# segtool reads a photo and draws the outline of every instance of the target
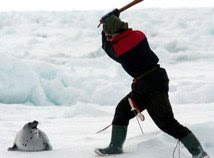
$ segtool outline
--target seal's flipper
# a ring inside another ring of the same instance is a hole
[[[8,151],[15,151],[19,149],[17,147],[15,143],[13,146],[13,147],[8,148]]]
[[[46,146],[44,150],[52,150],[52,146],[49,144],[47,143],[45,144]]]

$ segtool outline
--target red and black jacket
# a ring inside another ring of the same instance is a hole
[[[102,32],[102,47],[111,58],[116,61],[119,62],[128,74],[135,78],[154,68],[158,66],[158,62],[159,60],[158,58],[150,48],[146,37],[144,33],[140,31],[133,31],[132,29],[128,29],[117,35],[113,40],[114,41],[108,42],[106,39],[104,32]]]

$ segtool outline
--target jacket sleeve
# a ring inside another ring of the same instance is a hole
[[[107,41],[105,35],[103,31],[102,32],[102,47],[108,56],[112,58],[114,60],[118,62],[116,57],[114,51],[113,47],[112,47],[110,42]]]

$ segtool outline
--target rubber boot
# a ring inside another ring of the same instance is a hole
[[[191,158],[209,158],[209,157],[205,151],[203,149],[200,143],[196,137],[195,137],[193,133],[190,133],[190,134],[181,139],[181,141],[187,149],[192,155],[193,157]]]
[[[127,126],[118,126],[114,125],[113,124],[112,129],[111,141],[108,147],[104,148],[99,148],[95,149],[95,153],[99,155],[104,155],[119,154],[123,153],[123,145],[126,138],[127,130]]]

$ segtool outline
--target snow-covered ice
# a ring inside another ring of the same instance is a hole
[[[38,158],[50,157],[55,158],[89,158],[96,157],[93,151],[96,147],[103,147],[109,144],[111,129],[97,135],[96,132],[111,123],[115,107],[122,97],[129,93],[132,80],[122,69],[119,65],[106,56],[101,47],[100,34],[101,28],[97,29],[99,18],[107,11],[84,11],[50,12],[0,12],[0,128],[0,158]],[[170,98],[176,118],[193,131],[209,154],[214,157],[214,75],[213,71],[214,61],[214,8],[196,8],[194,9],[155,9],[131,10],[120,15],[122,19],[129,22],[129,27],[142,30],[146,33],[151,47],[159,57],[161,66],[166,69],[170,78]],[[125,154],[113,157],[154,158],[165,158],[171,157],[177,141],[159,130],[145,111],[146,120],[142,124],[145,134],[142,135],[135,119],[131,120],[126,142],[124,146]],[[7,148],[11,146],[16,134],[25,123],[37,119],[40,123],[38,127],[47,134],[53,147],[53,151],[43,152],[8,152]],[[191,156],[181,144],[181,158],[187,158]]]

